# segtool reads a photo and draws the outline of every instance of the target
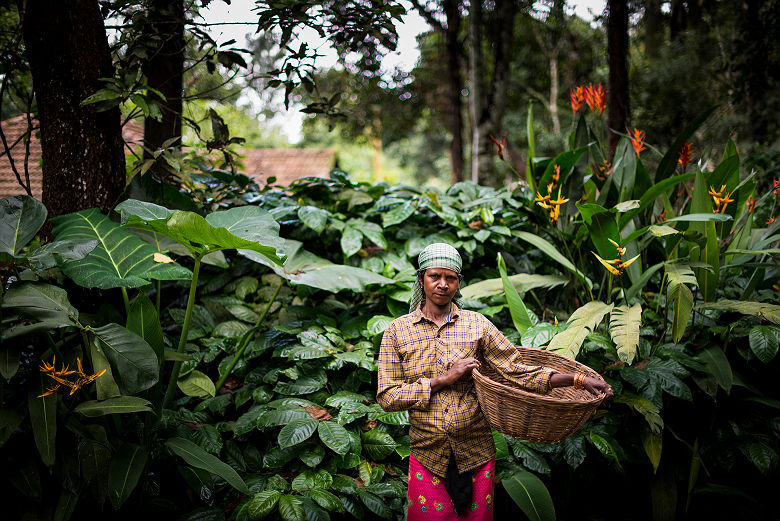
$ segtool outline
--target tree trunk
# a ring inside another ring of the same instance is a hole
[[[468,31],[469,37],[469,72],[470,82],[469,102],[471,130],[471,181],[478,184],[480,178],[480,119],[482,115],[482,91],[483,75],[481,46],[482,38],[481,1],[472,1],[470,6]]]
[[[113,207],[125,186],[125,163],[119,108],[97,112],[94,105],[83,106],[81,102],[103,86],[98,78],[111,77],[114,73],[104,25],[97,0],[27,0],[23,29],[27,54],[31,68],[40,124],[42,163],[43,202],[49,210],[49,217],[93,207],[107,212]],[[19,0],[20,13],[25,9],[25,1]]]
[[[450,145],[451,175],[451,184],[464,180],[463,131],[463,120],[461,100],[462,79],[461,74],[461,65],[462,49],[459,40],[460,23],[459,0],[445,0],[444,6],[447,22],[445,36],[448,74],[450,115],[449,121],[452,138]]]
[[[662,0],[645,0],[645,6],[643,19],[644,25],[644,39],[647,56],[652,59],[658,59],[661,46],[664,40],[664,25],[663,14],[661,8]]]
[[[513,42],[513,33],[517,9],[514,0],[497,0],[495,4],[495,24],[491,26],[491,46],[494,50],[493,75],[489,87],[482,96],[477,121],[477,129],[475,134],[478,139],[476,146],[478,155],[481,156],[477,178],[481,184],[493,186],[499,183],[492,161],[494,146],[490,138],[490,134],[498,137],[502,130],[509,82],[511,61],[511,53]],[[479,43],[471,42],[472,47],[481,45]],[[480,77],[484,76],[483,71],[479,70]]]
[[[609,69],[607,109],[608,109],[607,124],[609,129],[625,132],[628,128],[630,117],[629,86],[628,73],[628,50],[629,46],[628,33],[628,11],[627,0],[608,0],[607,36],[608,40],[608,65]],[[614,155],[620,136],[609,131],[608,136],[608,156],[611,162]]]
[[[183,0],[152,0],[148,9],[149,29],[148,40],[158,42],[158,47],[145,65],[144,70],[149,86],[159,90],[165,97],[166,101],[162,103],[162,119],[158,121],[148,116],[144,124],[144,159],[151,159],[155,150],[161,148],[168,142],[170,146],[181,147],[182,121],[182,93],[185,43],[184,38],[184,7]]]

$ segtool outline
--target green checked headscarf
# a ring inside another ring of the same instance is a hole
[[[445,243],[434,243],[423,249],[419,255],[418,260],[418,269],[423,270],[431,268],[443,268],[450,269],[460,274],[462,266],[462,260],[460,255],[456,249],[450,245]],[[413,312],[420,304],[424,298],[424,293],[418,276],[414,284],[410,301],[410,312]],[[459,306],[461,305],[460,301],[461,295],[459,290],[455,295],[453,300]]]

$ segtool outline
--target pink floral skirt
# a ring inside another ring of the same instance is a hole
[[[466,521],[493,521],[493,516],[495,459],[474,470],[472,475],[473,485],[472,505],[461,517],[457,516],[453,503],[444,487],[444,478],[436,476],[421,464],[414,457],[410,455],[410,468],[408,492],[408,508],[407,521],[434,520],[445,521],[449,520]]]

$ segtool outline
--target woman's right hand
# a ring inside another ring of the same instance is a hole
[[[444,387],[451,385],[465,375],[470,373],[474,368],[478,369],[481,364],[476,358],[470,357],[458,360],[452,364],[451,368],[444,374],[436,377],[431,380],[431,391],[434,392],[439,390]]]

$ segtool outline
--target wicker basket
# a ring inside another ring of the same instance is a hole
[[[556,443],[570,436],[580,428],[603,400],[604,396],[595,396],[585,390],[576,389],[570,386],[552,389],[549,394],[540,394],[528,391],[505,379],[487,363],[483,363],[481,371],[474,369],[472,373],[480,406],[491,427],[500,432],[527,441],[545,443]],[[538,349],[516,346],[520,350],[524,364],[545,366],[562,373],[573,374],[581,372],[588,376],[604,380],[599,374],[583,364],[557,354]]]

